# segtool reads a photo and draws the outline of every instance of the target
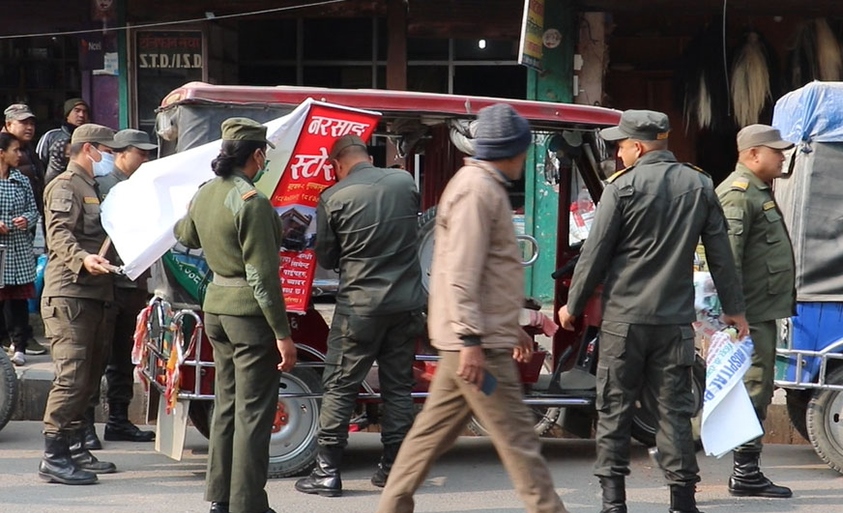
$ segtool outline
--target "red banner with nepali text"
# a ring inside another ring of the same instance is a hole
[[[288,312],[305,313],[310,301],[312,284],[317,264],[314,248],[316,237],[316,208],[321,192],[336,182],[334,171],[329,159],[329,152],[334,142],[340,137],[350,134],[359,136],[367,142],[375,129],[380,116],[376,113],[351,109],[326,104],[312,103],[288,163],[271,197],[271,202],[282,222],[282,245],[280,253],[282,290]]]

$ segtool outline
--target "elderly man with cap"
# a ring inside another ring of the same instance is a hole
[[[450,447],[463,430],[473,413],[489,431],[493,443],[521,499],[530,513],[562,513],[567,511],[556,492],[523,396],[516,360],[529,360],[532,342],[519,326],[518,315],[524,300],[524,274],[514,228],[508,190],[511,183],[522,176],[532,136],[529,123],[507,104],[494,104],[478,112],[474,158],[468,158],[446,187],[441,197],[437,212],[428,311],[429,336],[440,357],[427,399],[398,455],[378,506],[378,513],[411,513],[414,509],[414,493],[422,484],[436,459]]]
[[[71,156],[67,170],[47,186],[45,193],[45,224],[48,253],[41,307],[46,333],[51,339],[51,351],[56,373],[47,401],[44,417],[45,452],[39,467],[39,475],[45,480],[66,484],[89,484],[97,481],[96,474],[115,472],[113,463],[100,462],[84,447],[85,411],[91,396],[98,385],[109,350],[107,328],[111,322],[113,294],[113,283],[109,262],[104,255],[106,235],[100,220],[100,196],[93,172],[93,163],[101,161],[103,152],[115,147],[113,130],[100,125],[90,124],[75,130],[71,140]]]
[[[744,302],[729,244],[725,220],[710,177],[700,169],[678,162],[668,148],[669,121],[664,113],[642,110],[630,110],[623,112],[619,126],[601,130],[603,139],[618,142],[617,154],[626,167],[608,179],[573,276],[567,304],[558,313],[562,328],[571,329],[599,284],[604,283],[597,378],[597,458],[594,474],[600,478],[603,495],[603,513],[626,513],[625,476],[629,475],[630,435],[634,406],[641,393],[655,400],[659,422],[656,433],[657,459],[670,486],[670,511],[674,513],[697,513],[695,490],[699,477],[690,419],[695,413],[690,372],[695,360],[694,334],[691,324],[695,319],[693,275],[694,251],[701,237],[728,324],[735,324],[741,336],[748,334]]]
[[[145,307],[149,296],[147,286],[148,273],[145,273],[135,280],[130,280],[124,276],[115,276],[114,304],[115,316],[114,325],[109,328],[111,352],[105,371],[107,385],[108,420],[105,426],[104,438],[108,441],[125,441],[146,442],[155,440],[155,431],[142,431],[129,420],[128,411],[133,396],[134,368],[131,358],[137,314]],[[103,201],[113,186],[130,178],[144,162],[149,161],[149,152],[158,147],[151,143],[147,133],[139,130],[125,129],[118,132],[114,137],[114,142],[117,147],[114,151],[114,164],[107,175],[95,177]],[[99,401],[99,388],[91,398],[94,405]],[[96,448],[96,441],[85,439],[95,446],[88,449]]]
[[[336,298],[336,306],[328,342],[318,437],[319,448],[316,465],[311,475],[298,481],[295,486],[299,492],[338,497],[342,492],[340,466],[343,450],[347,444],[349,424],[360,386],[377,359],[380,389],[385,405],[381,424],[382,458],[371,480],[375,486],[384,487],[399,448],[413,422],[414,408],[411,393],[414,383],[412,371],[416,337],[423,333],[424,323],[421,313],[424,300],[418,256],[418,216],[420,197],[410,173],[399,169],[383,169],[373,166],[365,143],[360,137],[349,135],[337,139],[329,155],[339,182],[322,192],[317,209],[317,237],[315,252],[320,266],[329,269],[339,269],[340,281]]]
[[[90,121],[90,109],[87,103],[81,98],[70,98],[64,104],[63,111],[65,118],[60,127],[48,131],[40,139],[36,148],[37,155],[46,171],[45,181],[48,183],[66,169],[68,160],[66,153],[66,146],[70,141],[73,131],[78,127]]]
[[[253,186],[265,171],[268,164],[266,127],[249,118],[229,118],[221,124],[222,147],[210,166],[217,177],[201,186],[190,202],[187,214],[174,227],[175,238],[188,248],[201,248],[213,275],[203,301],[205,329],[214,350],[215,372],[215,398],[207,467],[205,500],[211,502],[210,513],[272,513],[265,490],[268,472],[270,436],[277,410],[279,371],[289,372],[296,363],[296,352],[281,291],[279,248],[281,244],[281,222],[267,197]]]
[[[720,184],[716,190],[728,223],[728,234],[747,305],[746,314],[754,347],[751,367],[744,376],[744,382],[759,420],[763,422],[773,394],[777,332],[777,320],[795,315],[795,267],[792,245],[780,211],[773,196],[771,186],[773,179],[781,176],[784,159],[783,151],[793,147],[792,143],[782,140],[779,131],[767,125],[755,124],[743,128],[737,135],[738,160],[735,171]],[[760,437],[736,448],[733,452],[733,472],[729,480],[728,489],[732,495],[788,498],[793,494],[789,488],[773,484],[760,470],[759,465],[762,443]]]

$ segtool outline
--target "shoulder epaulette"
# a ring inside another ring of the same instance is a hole
[[[57,176],[56,179],[65,180],[70,180],[73,176],[72,172],[64,172]]]
[[[693,164],[689,163],[685,163],[683,164],[707,176],[710,176],[706,171],[699,167]]]
[[[611,175],[607,180],[607,183],[613,183],[616,179],[625,174],[633,169],[634,169],[634,165],[620,170]]]
[[[252,190],[246,192],[241,195],[241,199],[244,200],[248,200],[248,199],[257,195],[257,191],[256,189],[252,189]]]
[[[745,178],[738,178],[731,183],[730,188],[732,190],[740,191],[744,192],[748,189],[749,185],[749,180]]]

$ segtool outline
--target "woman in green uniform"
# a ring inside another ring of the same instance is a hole
[[[211,427],[205,498],[211,502],[210,513],[275,513],[269,507],[265,487],[267,475],[271,429],[276,409],[279,378],[278,371],[290,371],[296,363],[296,349],[291,338],[279,277],[280,220],[267,198],[253,186],[266,169],[266,128],[252,119],[231,117],[222,123],[222,148],[211,165],[217,177],[203,185],[191,200],[187,215],[176,224],[174,233],[179,242],[190,248],[202,248],[214,277],[207,290],[203,304],[205,328],[214,350],[215,370],[215,409]]]

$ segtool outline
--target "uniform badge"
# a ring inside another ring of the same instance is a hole
[[[83,197],[83,202],[86,204],[98,204],[100,203],[99,198],[95,197]]]
[[[762,206],[763,210],[765,211],[769,210],[774,209],[776,205],[775,202],[771,200],[772,201],[765,202]]]
[[[252,190],[246,192],[242,194],[241,198],[242,200],[246,200],[258,194],[256,189],[252,189]]]
[[[748,189],[749,185],[749,181],[745,178],[741,178],[732,182],[731,187],[733,189],[738,190],[745,191]]]

